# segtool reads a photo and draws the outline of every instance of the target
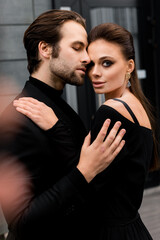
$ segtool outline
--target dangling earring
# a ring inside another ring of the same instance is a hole
[[[131,82],[128,80],[131,78],[131,74],[128,72],[127,71],[125,78],[126,76],[126,80],[129,82],[127,82],[127,86],[128,88],[131,87]]]
[[[131,87],[131,83],[128,79],[127,88]]]

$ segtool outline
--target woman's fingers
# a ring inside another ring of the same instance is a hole
[[[18,101],[22,101],[26,102],[24,101],[29,102],[33,104],[37,104],[41,102],[40,101],[34,98],[30,97],[22,97],[17,100]]]
[[[15,100],[13,103],[13,105],[17,108],[15,109],[28,117],[32,119],[32,116],[33,118],[35,114],[39,114],[37,113],[38,109],[39,108],[35,108],[35,104],[34,106],[33,103],[21,100]]]
[[[34,109],[31,103],[28,103],[15,100],[13,103],[14,106],[17,107],[22,108],[29,111],[35,110]]]
[[[37,100],[33,98],[29,97],[24,97],[17,100],[14,100],[13,104],[16,108],[17,111],[23,114],[28,117],[41,128],[44,130],[47,130],[51,128],[55,125],[58,120],[58,119],[53,110],[44,103]]]
[[[21,98],[17,100],[15,100],[13,101],[13,105],[16,107],[20,107],[26,109],[32,109],[34,110],[36,106],[37,111],[39,108],[39,111],[42,104],[43,103],[35,99],[34,100],[31,98],[26,99],[28,98]]]

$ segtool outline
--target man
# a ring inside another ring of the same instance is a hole
[[[117,123],[104,142],[104,138],[110,122],[106,121],[96,140],[90,145],[88,136],[83,144],[86,133],[84,126],[79,117],[61,97],[62,92],[65,85],[67,83],[79,86],[83,84],[86,68],[90,60],[86,50],[87,46],[87,35],[83,18],[78,14],[72,11],[52,10],[42,14],[29,26],[24,35],[24,43],[27,53],[30,77],[21,93],[16,99],[23,97],[32,97],[46,104],[53,109],[57,119],[54,126],[45,131],[39,127],[27,117],[16,111],[12,102],[1,116],[1,142],[0,147],[3,161],[11,158],[11,162],[19,164],[24,173],[22,177],[18,170],[17,175],[21,177],[22,183],[17,183],[15,174],[15,182],[14,189],[16,189],[16,185],[21,184],[19,194],[14,197],[14,207],[11,212],[4,207],[9,227],[9,234],[7,239],[23,240],[62,239],[65,237],[69,239],[89,239],[91,236],[91,223],[94,219],[86,207],[87,200],[92,190],[89,184],[94,177],[108,166],[122,148],[125,143],[120,141],[123,136],[122,132],[115,138],[120,125]],[[10,113],[10,118],[5,118],[8,112]],[[12,202],[8,201],[8,206],[12,206]]]

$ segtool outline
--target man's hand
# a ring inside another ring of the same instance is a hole
[[[90,132],[86,137],[81,151],[80,160],[77,166],[79,170],[84,176],[89,183],[98,173],[99,173],[106,169],[122,149],[126,141],[122,140],[122,139],[126,131],[125,129],[121,129],[118,134],[118,131],[121,125],[121,122],[116,122],[106,138],[105,140],[105,137],[107,133],[110,123],[110,119],[107,119],[104,123],[97,137],[94,142],[90,145]]]

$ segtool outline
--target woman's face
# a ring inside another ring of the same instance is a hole
[[[127,80],[126,82],[125,76],[127,72],[132,72],[130,71],[131,65],[131,61],[133,62],[133,60],[129,60],[129,61],[125,59],[123,55],[120,47],[118,44],[112,43],[102,39],[98,39],[90,44],[88,48],[88,53],[91,60],[91,62],[88,71],[88,75],[92,83],[94,89],[96,93],[103,94],[105,94],[106,99],[110,98],[119,97],[121,96],[126,88]]]

